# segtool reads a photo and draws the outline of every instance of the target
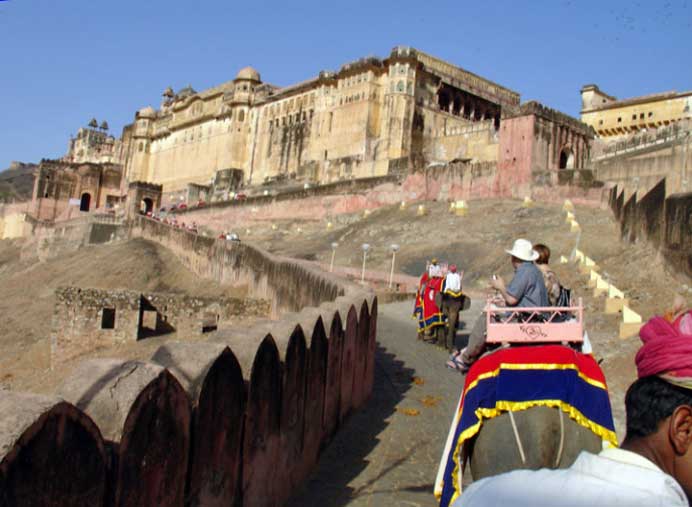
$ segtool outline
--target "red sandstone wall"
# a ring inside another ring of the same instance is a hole
[[[501,127],[498,167],[498,181],[497,194],[500,195],[521,198],[531,195],[530,185],[531,181],[532,161],[534,145],[534,136],[535,116],[529,115],[503,120]]]

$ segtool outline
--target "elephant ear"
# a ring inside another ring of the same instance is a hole
[[[468,295],[464,295],[463,297],[462,310],[468,310],[471,306],[471,299]]]

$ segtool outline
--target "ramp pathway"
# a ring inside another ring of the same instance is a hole
[[[311,478],[289,503],[290,507],[317,506],[326,507],[359,506],[386,506],[431,507],[436,505],[432,488],[454,409],[463,384],[463,376],[445,367],[448,354],[442,349],[416,339],[415,321],[410,318],[414,301],[406,301],[379,306],[375,383],[372,396],[365,407],[350,417],[323,453],[317,469]],[[460,315],[463,327],[458,333],[457,340],[465,345],[468,330],[479,315],[483,302],[474,298],[471,308]]]

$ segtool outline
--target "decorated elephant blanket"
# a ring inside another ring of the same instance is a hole
[[[421,278],[413,314],[413,316],[418,322],[419,333],[444,324],[445,320],[442,312],[436,301],[436,296],[441,290],[442,283],[444,279],[440,277],[429,277],[426,272]]]
[[[538,406],[559,408],[572,419],[616,447],[617,442],[605,378],[600,368],[591,355],[581,354],[570,348],[558,345],[540,346],[501,349],[478,360],[467,374],[464,387],[453,419],[435,484],[435,494],[442,506],[447,507],[461,494],[462,460],[463,444],[479,432],[484,420],[490,419],[508,411],[518,411]]]

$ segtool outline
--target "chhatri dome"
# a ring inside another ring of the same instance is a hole
[[[137,116],[140,118],[154,118],[156,115],[156,111],[150,106],[146,106],[148,107],[143,108],[138,111]]]
[[[245,67],[239,71],[236,77],[236,80],[248,80],[260,82],[261,81],[259,72],[251,67]]]

